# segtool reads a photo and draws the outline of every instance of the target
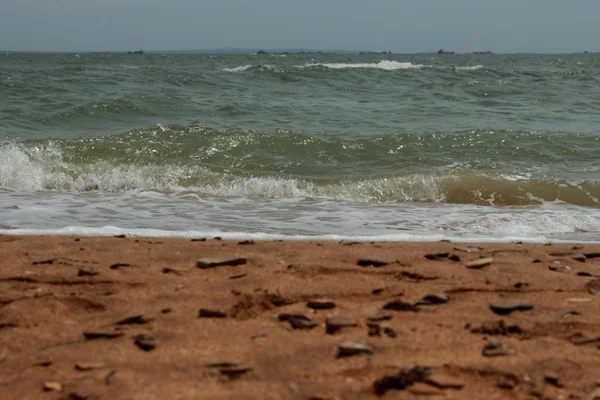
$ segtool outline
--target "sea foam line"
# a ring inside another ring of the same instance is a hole
[[[578,240],[550,240],[544,236],[526,237],[517,236],[497,237],[468,237],[454,236],[447,234],[413,234],[404,232],[391,234],[357,235],[324,234],[308,235],[292,235],[255,232],[228,232],[216,230],[210,231],[198,231],[192,230],[178,231],[144,228],[130,229],[113,226],[96,227],[74,226],[67,226],[62,228],[52,229],[18,229],[0,230],[0,235],[39,236],[74,236],[105,237],[121,235],[136,237],[171,238],[209,238],[220,237],[226,240],[278,240],[301,241],[313,240],[326,241],[354,241],[409,242],[438,242],[442,240],[449,240],[454,242],[471,243],[509,243],[513,242],[534,243],[597,243]]]

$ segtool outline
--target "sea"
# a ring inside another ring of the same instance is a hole
[[[187,54],[0,54],[0,235],[121,235],[161,237],[252,239],[314,239],[348,241],[579,242],[600,242],[600,54],[415,54],[253,54],[231,55]]]

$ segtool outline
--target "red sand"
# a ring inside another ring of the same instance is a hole
[[[399,399],[591,399],[600,388],[600,309],[600,259],[599,245],[478,244],[479,252],[455,250],[456,243],[357,243],[269,241],[243,244],[236,241],[139,238],[97,238],[0,236],[0,399],[361,399],[366,398]],[[245,265],[196,268],[198,258],[235,255],[247,258]],[[502,316],[490,311],[490,302],[532,303],[533,308]],[[345,341],[365,341],[372,351],[338,358],[338,345]],[[357,323],[328,335],[325,326],[326,318],[338,315]],[[506,355],[484,356],[482,351],[491,338],[499,339]],[[416,304],[425,294],[447,293],[449,302],[442,304]],[[314,310],[306,306],[308,300],[331,299],[335,308]],[[367,322],[393,301],[390,321]],[[494,261],[478,270],[465,267],[466,263],[490,255]],[[364,257],[393,262],[379,267],[356,265]],[[311,329],[292,329],[310,322],[281,314],[302,314],[317,325]],[[425,253],[450,252],[430,261]],[[199,309],[218,317],[199,318]],[[113,338],[92,338],[100,334]]]

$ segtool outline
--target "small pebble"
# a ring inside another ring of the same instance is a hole
[[[584,256],[589,259],[590,258],[596,258],[600,257],[600,252],[591,252],[587,253],[584,253]]]
[[[425,254],[425,258],[426,258],[430,260],[435,260],[441,258],[446,258],[448,257],[450,253],[448,252],[440,252],[436,253],[431,253]]]
[[[184,268],[170,267],[164,267],[162,270],[163,273],[172,273],[176,275],[183,275],[183,273],[188,271],[188,270]]]
[[[33,265],[48,264],[54,264],[52,263],[56,260],[54,259],[44,259],[42,260],[33,261],[32,263]]]
[[[456,246],[455,245],[454,250],[459,251],[470,253],[474,253],[479,252],[480,249],[476,247],[470,247]]]
[[[377,396],[384,396],[388,390],[403,390],[412,387],[420,382],[424,382],[431,373],[431,368],[417,365],[405,370],[400,370],[395,373],[386,375],[376,380],[373,384],[373,390]]]
[[[412,304],[408,303],[398,300],[394,300],[384,305],[383,309],[387,310],[402,311],[416,311],[416,307]]]
[[[78,271],[78,276],[94,276],[99,274],[100,273],[96,271],[94,267],[80,267]]]
[[[111,270],[115,270],[122,267],[127,267],[131,265],[127,263],[114,263],[116,264],[112,264],[110,267]]]
[[[485,258],[480,258],[465,264],[465,267],[471,269],[479,269],[491,264],[495,261],[493,257],[483,257]]]
[[[560,376],[553,372],[551,372],[545,374],[544,379],[545,382],[550,384],[556,387],[560,388],[564,386],[560,381]]]
[[[490,303],[489,306],[491,310],[495,313],[499,315],[507,315],[515,311],[527,311],[533,309],[533,304],[528,302],[507,302],[503,303]]]
[[[100,362],[77,362],[75,365],[75,369],[79,371],[86,371],[98,369],[101,369],[105,367],[105,364]]]
[[[593,343],[600,342],[600,337],[585,337],[579,334],[571,338],[571,342],[576,345],[583,345]]]
[[[376,315],[370,316],[366,319],[370,322],[375,322],[388,320],[392,319],[392,314],[390,311],[386,310],[380,310]]]
[[[252,368],[246,367],[231,367],[227,368],[222,368],[218,370],[221,374],[226,376],[230,378],[236,378],[252,370]]]
[[[357,265],[365,267],[380,267],[397,262],[394,260],[387,260],[369,257],[365,257],[363,258],[359,258],[358,262],[357,260]]]
[[[524,333],[523,329],[519,326],[515,324],[511,325],[506,325],[503,320],[497,321],[484,321],[479,328],[473,328],[470,332],[475,333],[494,335],[506,335],[513,334],[520,335]]]
[[[448,257],[449,260],[457,262],[461,261],[460,257],[458,255],[454,254],[450,254]]]
[[[115,323],[117,325],[138,325],[145,324],[151,321],[152,321],[152,319],[144,317],[144,316],[140,314],[141,315],[137,315],[125,318]]]
[[[287,320],[290,325],[293,329],[311,329],[317,326],[317,323],[305,317],[303,318],[296,317],[292,317]]]
[[[315,300],[309,300],[307,303],[307,307],[311,308],[312,309],[331,309],[336,307],[336,305],[332,300],[326,299],[317,299]]]
[[[337,315],[339,316],[333,316],[326,319],[326,334],[334,334],[339,330],[343,328],[350,327],[354,327],[358,326],[358,322],[350,316]]]
[[[368,322],[370,323],[367,323],[368,331],[368,335],[371,336],[381,336],[381,328],[380,324],[372,322]]]
[[[247,258],[243,256],[233,255],[234,256],[215,257],[201,258],[196,261],[196,267],[201,269],[205,269],[212,268],[219,266],[235,266],[239,265],[246,264]]]
[[[226,318],[226,315],[227,316],[225,312],[218,310],[216,310],[206,309],[203,308],[199,310],[199,318]]]
[[[46,391],[54,391],[58,392],[62,391],[63,387],[61,383],[49,381],[43,384],[43,390]]]
[[[572,315],[581,315],[581,313],[577,311],[568,310],[568,311],[561,312],[560,315],[561,318],[566,318]]]
[[[222,361],[218,362],[213,362],[205,364],[204,366],[208,368],[232,368],[239,367],[240,364],[238,362],[226,361]]]
[[[344,341],[338,345],[338,358],[355,355],[363,353],[372,354],[374,349],[367,343],[363,341]]]
[[[506,344],[500,339],[492,338],[486,344],[482,352],[483,355],[487,357],[503,356],[508,354],[508,348]]]
[[[426,294],[420,301],[420,302],[424,302],[426,304],[443,304],[448,302],[449,300],[449,296],[445,293],[432,293],[430,294]]]
[[[600,293],[600,279],[595,279],[586,283],[585,288],[587,292],[593,295],[599,295]]]
[[[388,323],[383,323],[379,325],[383,331],[383,333],[389,337],[390,338],[395,338],[399,335],[398,334],[395,329],[391,327]]]
[[[565,301],[568,303],[582,303],[589,302],[592,300],[589,298],[567,298]]]
[[[47,367],[52,365],[53,364],[52,360],[45,358],[42,359],[34,364],[34,365],[38,366]]]
[[[569,272],[571,271],[571,267],[567,265],[562,265],[560,262],[556,261],[549,266],[548,267],[549,270],[556,272]]]
[[[150,351],[156,348],[156,343],[154,337],[151,336],[146,334],[139,334],[134,337],[134,342],[137,347],[145,351]]]
[[[497,385],[498,388],[509,390],[513,390],[519,383],[519,379],[514,376],[505,376]]]
[[[83,333],[85,338],[88,340],[105,339],[114,339],[124,335],[124,333],[120,331],[87,331]]]

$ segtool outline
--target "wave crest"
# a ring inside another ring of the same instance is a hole
[[[305,64],[304,67],[324,67],[332,69],[365,69],[372,68],[370,69],[392,70],[415,69],[419,69],[427,67],[431,67],[430,65],[414,64],[411,62],[403,62],[384,60],[382,60],[377,63],[321,63]]]
[[[210,166],[191,161],[187,164],[135,162],[134,158],[127,162],[108,158],[91,160],[84,156],[80,159],[72,159],[73,155],[65,156],[60,143],[50,141],[42,143],[11,143],[0,145],[0,189],[18,192],[50,191],[75,193],[92,191],[114,193],[130,191],[152,191],[175,194],[182,193],[205,196],[289,199],[294,198],[322,198],[339,201],[373,204],[388,204],[414,202],[429,202],[501,206],[522,206],[556,202],[596,208],[600,208],[600,181],[573,181],[545,179],[533,179],[526,175],[508,175],[477,170],[417,171],[359,178],[312,179],[307,177],[287,177],[271,172],[255,172]]]

